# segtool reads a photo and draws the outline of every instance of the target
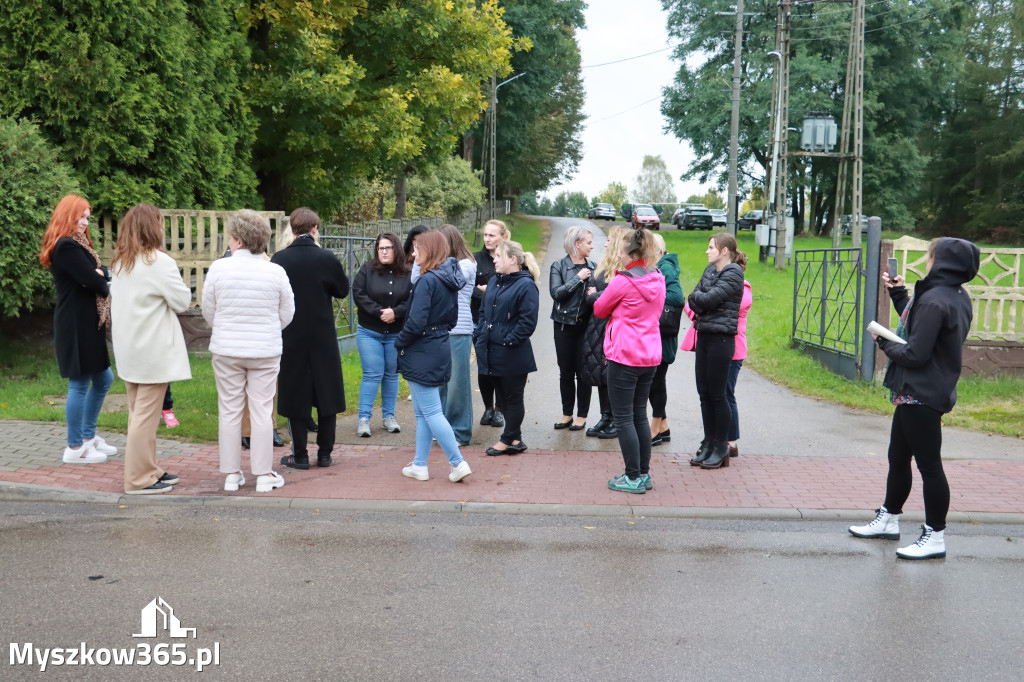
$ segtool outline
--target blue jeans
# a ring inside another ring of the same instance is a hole
[[[416,421],[416,452],[413,464],[420,466],[426,466],[433,439],[435,438],[447,456],[451,466],[458,466],[463,460],[452,428],[445,418],[441,406],[438,387],[429,387],[407,380],[410,389]]]
[[[397,352],[394,347],[396,334],[380,333],[358,326],[356,337],[362,368],[358,417],[362,419],[371,419],[374,403],[380,388],[382,413],[382,417],[394,417],[399,383],[397,365]]]
[[[96,434],[96,423],[106,395],[113,381],[112,371],[109,367],[99,372],[70,378],[65,411],[68,430],[67,437],[68,447],[78,448],[86,441],[93,439]]]
[[[470,358],[472,346],[472,334],[451,334],[449,338],[452,361],[452,373],[449,383],[438,388],[444,415],[454,431],[456,439],[460,444],[468,445],[472,439],[473,412],[472,387],[470,369]]]
[[[726,398],[729,405],[732,417],[728,438],[729,441],[736,441],[740,438],[739,425],[738,410],[734,392],[739,372],[742,367],[743,360],[731,360],[727,383]]]

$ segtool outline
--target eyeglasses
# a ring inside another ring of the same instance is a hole
[[[394,246],[378,246],[378,251],[381,252],[389,252],[394,250]]]

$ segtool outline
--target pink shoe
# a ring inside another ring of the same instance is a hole
[[[174,414],[173,410],[169,409],[167,410],[163,410],[161,414],[164,422],[168,428],[172,428],[177,427],[179,423]]]

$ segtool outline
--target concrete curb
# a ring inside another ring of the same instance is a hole
[[[871,510],[767,508],[727,508],[612,505],[582,505],[429,501],[365,500],[268,497],[160,495],[137,496],[105,492],[87,491],[30,484],[0,483],[0,502],[92,503],[125,506],[143,506],[191,505],[215,508],[289,509],[368,513],[472,513],[517,515],[626,518],[654,518],[787,521],[803,520],[816,521],[870,521]],[[1024,513],[950,512],[947,518],[951,523],[1024,525]],[[900,517],[903,523],[924,523],[924,512],[907,512]]]

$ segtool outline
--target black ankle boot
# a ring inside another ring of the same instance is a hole
[[[689,462],[691,466],[700,466],[711,455],[712,449],[712,443],[707,440],[702,440],[695,457],[690,459]]]
[[[609,414],[602,413],[600,419],[596,425],[586,430],[586,435],[590,437],[598,437],[600,432],[609,426],[611,422],[611,415]]]
[[[727,440],[719,442],[715,442],[709,456],[699,464],[702,469],[715,469],[729,466],[729,449]]]
[[[610,418],[604,428],[596,434],[599,439],[614,439],[618,437],[617,427],[613,420]]]

